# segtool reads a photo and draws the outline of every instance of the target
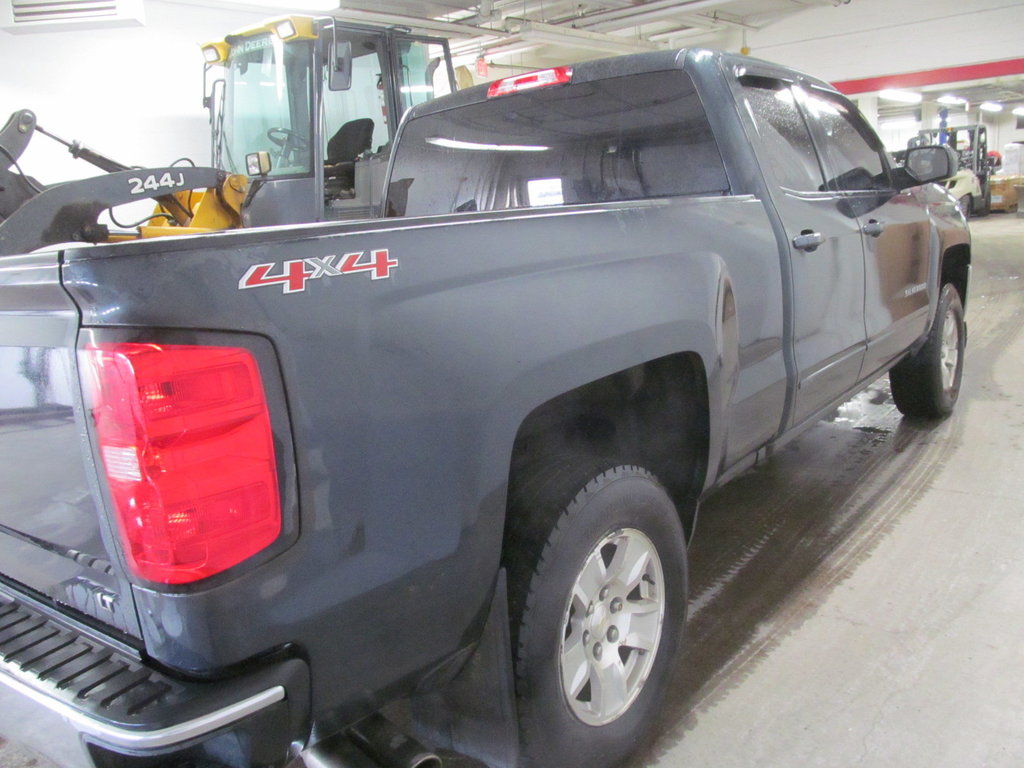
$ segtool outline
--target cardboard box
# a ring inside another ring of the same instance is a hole
[[[1018,206],[1018,198],[1016,187],[1024,186],[1024,176],[1016,175],[996,175],[990,178],[991,196],[991,211],[1015,211]]]

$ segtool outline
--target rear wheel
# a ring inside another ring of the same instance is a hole
[[[537,475],[537,479],[514,492],[511,513],[519,531],[511,534],[507,556],[510,576],[511,614],[524,763],[529,766],[601,768],[616,765],[632,752],[654,719],[665,689],[685,613],[686,563],[682,529],[677,510],[665,491],[647,471],[633,466],[616,466],[602,470],[595,463],[578,461]]]
[[[957,289],[947,282],[943,287],[939,300],[936,317],[925,344],[918,352],[904,360],[890,371],[890,380],[893,398],[898,409],[906,416],[928,418],[944,417],[951,413],[958,397],[961,384],[966,337],[962,303]]]

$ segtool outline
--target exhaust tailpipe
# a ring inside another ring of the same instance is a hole
[[[442,760],[418,741],[405,733],[380,714],[374,714],[358,723],[343,734],[336,735],[322,741],[302,753],[302,761],[306,768],[442,768]]]
[[[428,749],[418,741],[402,731],[382,715],[376,713],[361,721],[347,731],[357,745],[384,768],[442,768],[442,762],[439,756]]]
[[[301,767],[297,766],[289,768],[380,768],[379,764],[351,742],[345,735],[339,734],[320,742],[303,752],[301,756]]]

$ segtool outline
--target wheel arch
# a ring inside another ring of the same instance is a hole
[[[666,489],[680,513],[684,530],[688,538],[695,523],[697,503],[708,469],[710,445],[710,406],[708,376],[701,356],[693,352],[680,352],[644,362],[581,385],[550,399],[531,411],[520,425],[513,444],[509,480],[510,489],[550,458],[569,455],[606,459],[618,464],[635,464],[650,470]],[[511,515],[506,515],[506,534],[515,521]]]
[[[940,286],[950,282],[957,288],[963,306],[966,310],[971,258],[970,246],[964,242],[949,247],[943,252],[940,277]]]

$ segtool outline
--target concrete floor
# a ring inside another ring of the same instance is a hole
[[[821,766],[832,768],[972,768],[1024,766],[1024,218],[995,215],[971,223],[975,241],[974,270],[967,315],[970,330],[964,387],[956,414],[937,424],[906,424],[893,407],[885,379],[796,440],[762,467],[731,483],[705,504],[691,553],[691,592],[688,648],[678,661],[675,682],[655,736],[628,768],[783,768]],[[44,766],[10,744],[0,744],[0,768]]]
[[[630,767],[790,768],[794,766],[938,768],[1024,765],[1024,314],[1024,218],[995,215],[972,222],[975,256],[968,308],[969,339],[964,387],[955,415],[937,424],[906,424],[892,405],[885,379],[809,431],[761,468],[725,487],[703,507],[691,555],[689,649],[677,665],[677,684],[659,724],[659,736]]]

